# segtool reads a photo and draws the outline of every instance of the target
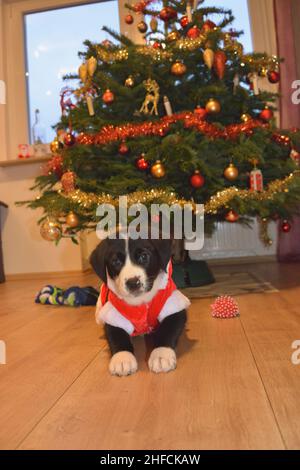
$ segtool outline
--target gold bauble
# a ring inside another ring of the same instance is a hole
[[[186,72],[187,68],[182,62],[178,61],[171,66],[171,72],[172,74],[177,76],[181,76]]]
[[[268,69],[265,67],[263,67],[259,70],[258,75],[261,77],[266,77],[268,73]]]
[[[229,163],[231,164],[226,168],[224,172],[224,176],[227,180],[232,181],[236,180],[237,179],[239,175],[239,171],[238,170],[234,165],[233,163]]]
[[[203,53],[203,58],[206,65],[210,70],[212,69],[214,62],[214,51],[210,48],[206,48]]]
[[[250,122],[248,121],[252,120],[251,114],[250,116],[248,113],[243,113],[241,116],[241,121],[245,123]]]
[[[236,41],[234,41],[232,47],[233,52],[237,55],[240,56],[242,56],[244,51],[244,48],[242,44]]]
[[[79,219],[77,215],[73,212],[71,211],[66,217],[66,223],[69,227],[74,228],[76,228],[79,224]]]
[[[85,83],[87,81],[88,73],[88,68],[87,63],[83,63],[79,68],[78,71],[79,76],[82,82]]]
[[[220,112],[221,110],[221,106],[219,102],[215,99],[211,98],[206,105],[206,111],[211,114],[216,114]]]
[[[164,165],[162,164],[160,160],[157,160],[153,165],[151,168],[151,173],[155,178],[159,179],[164,177],[166,173]]]
[[[135,82],[134,84],[134,80],[131,74],[125,81],[125,83],[124,83],[126,87],[130,88],[134,86]]]
[[[87,62],[87,68],[88,74],[92,77],[94,74],[97,68],[97,59],[93,56],[89,58]]]
[[[59,141],[57,137],[50,143],[50,149],[53,154],[57,153],[63,146],[64,145],[60,142]]]
[[[41,225],[40,229],[40,233],[42,237],[43,238],[47,241],[57,241],[61,238],[62,234],[62,229],[61,225],[56,219],[52,217],[48,217]]]
[[[170,42],[172,42],[178,40],[180,37],[180,35],[178,31],[176,30],[174,30],[169,33],[168,33],[167,37],[167,41]]]
[[[143,20],[139,22],[137,26],[138,29],[140,33],[144,33],[142,34],[146,33],[146,32],[148,28],[147,24],[146,24]]]

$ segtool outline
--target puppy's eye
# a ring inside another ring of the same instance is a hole
[[[140,264],[147,264],[149,260],[149,254],[145,252],[144,252],[137,254],[137,262]]]
[[[111,259],[111,265],[115,268],[120,268],[122,265],[123,264],[120,258],[116,257],[115,257]]]

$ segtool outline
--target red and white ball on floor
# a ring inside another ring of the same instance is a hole
[[[213,317],[215,318],[219,318],[226,319],[238,317],[240,314],[238,305],[234,298],[230,296],[224,295],[226,296],[221,296],[217,298],[215,302],[211,305],[211,312]]]

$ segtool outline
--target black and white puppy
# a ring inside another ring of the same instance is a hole
[[[93,268],[103,282],[96,310],[96,323],[104,323],[106,336],[109,344],[112,356],[109,366],[109,370],[112,375],[122,376],[131,374],[137,371],[138,366],[134,353],[131,337],[144,334],[152,334],[154,342],[154,348],[150,356],[148,363],[150,370],[157,373],[170,371],[176,368],[176,355],[175,350],[177,342],[186,322],[186,309],[190,304],[189,300],[177,289],[172,279],[171,252],[171,240],[117,239],[107,238],[101,242],[91,255],[90,261]]]

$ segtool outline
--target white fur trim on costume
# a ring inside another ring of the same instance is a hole
[[[133,332],[134,328],[133,324],[122,315],[118,311],[112,304],[108,301],[98,312],[96,319],[97,323],[102,322],[109,325],[121,328],[127,332],[130,336]]]
[[[191,303],[187,297],[182,294],[179,290],[175,290],[167,300],[164,305],[158,317],[159,322],[161,322],[166,318],[171,315],[186,309],[190,306]]]

